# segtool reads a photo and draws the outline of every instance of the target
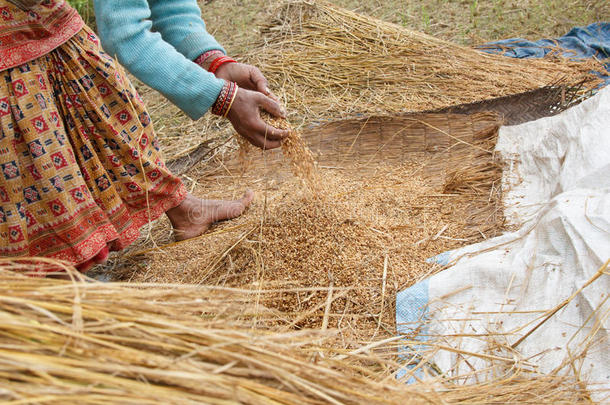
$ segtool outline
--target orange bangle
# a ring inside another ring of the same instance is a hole
[[[194,62],[203,68],[207,71],[213,61],[220,57],[226,56],[222,51],[218,50],[212,50],[206,52],[202,54],[197,58],[196,58]]]

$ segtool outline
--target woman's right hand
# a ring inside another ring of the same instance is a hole
[[[277,118],[285,118],[285,113],[276,101],[260,92],[239,88],[227,117],[230,121],[237,132],[252,144],[262,149],[273,149],[281,146],[281,141],[289,135],[289,131],[278,129],[264,122],[261,118],[260,112],[261,108]]]

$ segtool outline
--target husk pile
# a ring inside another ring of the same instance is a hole
[[[573,380],[527,372],[515,364],[511,373],[493,383],[464,386],[439,379],[434,387],[423,383],[409,386],[396,383],[391,374],[401,366],[391,359],[396,350],[391,342],[378,342],[351,353],[344,353],[324,344],[331,331],[280,332],[273,325],[282,325],[285,317],[258,305],[254,295],[248,291],[186,285],[136,285],[31,278],[18,273],[34,270],[40,265],[47,266],[50,262],[0,260],[0,401],[13,404],[105,404],[109,403],[150,404],[376,404],[587,403],[587,394]],[[79,278],[74,270],[69,270],[75,279]]]
[[[590,74],[598,62],[573,62],[567,59],[523,60],[488,54],[442,40],[370,17],[352,12],[323,1],[299,1],[285,1],[274,14],[272,22],[262,29],[262,42],[244,58],[262,70],[273,85],[282,89],[288,106],[300,117],[309,122],[323,118],[334,118],[361,113],[390,113],[431,110],[525,92],[559,82],[571,85],[579,83],[584,79],[591,80],[586,87],[593,88],[598,81]]]

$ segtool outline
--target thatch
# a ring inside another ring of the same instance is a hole
[[[350,353],[338,351],[323,343],[334,331],[279,332],[274,326],[286,322],[282,314],[267,310],[256,303],[256,295],[248,291],[188,285],[119,284],[31,278],[15,272],[32,270],[51,262],[0,260],[0,402],[15,404],[101,404],[114,403],[137,404],[382,404],[589,403],[586,392],[572,380],[525,371],[519,364],[513,364],[511,372],[494,382],[466,386],[440,379],[433,385],[423,383],[408,386],[395,382],[392,373],[402,366],[393,359],[395,339],[365,345]]]
[[[597,62],[575,62],[565,59],[523,60],[488,54],[448,42],[386,22],[346,10],[324,1],[285,1],[274,14],[275,18],[262,31],[261,44],[245,56],[246,60],[261,68],[276,88],[281,89],[287,105],[307,122],[322,118],[336,118],[361,113],[367,114],[433,110],[526,92],[561,82],[570,86],[588,79],[587,87],[591,88],[597,82],[590,72]]]

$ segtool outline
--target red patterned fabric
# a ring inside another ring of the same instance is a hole
[[[21,8],[5,0],[0,0],[0,71],[17,66],[43,56],[66,42],[84,27],[84,22],[75,10],[67,4],[65,0],[44,0],[30,8]]]
[[[85,269],[105,258],[108,251],[123,249],[138,238],[140,227],[181,203],[186,196],[186,190],[180,179],[172,175],[164,165],[150,119],[138,94],[112,58],[101,50],[98,39],[88,28],[84,28],[67,42],[50,53],[27,63],[0,72],[0,257],[42,256],[63,260]]]

